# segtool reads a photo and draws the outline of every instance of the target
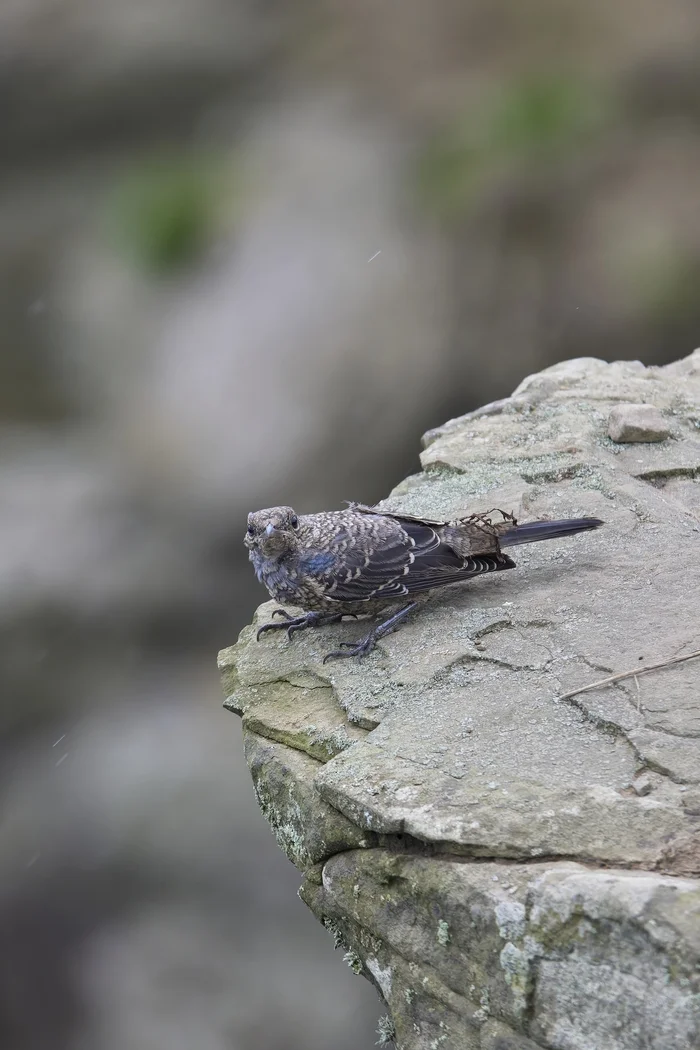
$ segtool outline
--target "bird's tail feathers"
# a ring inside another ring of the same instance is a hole
[[[500,546],[511,546],[558,538],[597,528],[604,524],[602,520],[595,518],[581,518],[552,521],[538,521],[515,525],[503,531],[499,536]]]

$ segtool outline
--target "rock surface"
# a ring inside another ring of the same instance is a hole
[[[671,434],[670,429],[659,410],[652,405],[646,404],[633,405],[629,404],[621,404],[612,409],[609,419],[608,435],[615,443],[656,442],[666,440]]]
[[[402,1050],[638,1050],[685,1050],[700,1046],[700,666],[694,659],[559,700],[577,687],[699,649],[700,557],[700,351],[663,369],[579,358],[527,378],[510,398],[445,424],[424,438],[423,472],[398,485],[385,506],[435,518],[498,505],[525,518],[596,515],[607,524],[597,532],[517,550],[518,569],[444,592],[361,663],[321,664],[325,652],[367,628],[351,621],[287,639],[255,639],[255,625],[270,618],[270,602],[219,659],[228,707],[241,715],[257,796],[283,849],[304,874],[301,896],[346,950],[348,964],[372,980],[386,1003]],[[606,431],[612,404],[652,404],[670,432],[663,444],[614,445]]]

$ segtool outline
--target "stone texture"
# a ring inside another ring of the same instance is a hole
[[[425,1048],[435,1045],[460,1050],[466,1046],[527,1050],[539,1047],[621,1050],[689,1050],[700,1041],[700,885],[696,881],[618,870],[590,870],[570,862],[506,866],[501,863],[466,864],[450,858],[435,859],[377,849],[342,853],[325,863],[322,887],[306,882],[301,896],[350,952],[363,959],[366,973],[375,981],[395,1019],[398,1045]]]
[[[499,1022],[488,1021],[481,1031],[481,1040],[480,1044],[481,1050],[537,1050],[536,1046],[532,1041],[521,1035]]]
[[[517,569],[438,596],[363,662],[322,665],[323,653],[367,629],[351,621],[298,636],[255,641],[254,626],[270,617],[270,602],[220,659],[228,707],[242,715],[256,791],[281,845],[305,874],[302,897],[345,947],[350,966],[373,981],[388,1006],[402,1050],[443,1047],[465,1050],[683,1050],[700,1045],[700,665],[693,660],[561,700],[557,698],[581,685],[697,649],[697,588],[689,583],[700,570],[700,351],[664,369],[586,359],[564,363],[523,381],[512,397],[435,429],[424,441],[423,472],[398,485],[386,505],[430,518],[499,505],[523,518],[599,515],[607,524],[597,532],[516,551]],[[606,432],[611,404],[643,402],[657,407],[674,440],[630,447],[613,443]]]
[[[610,414],[608,424],[608,436],[617,443],[658,442],[667,439],[671,433],[669,426],[657,408],[648,404],[622,404],[614,407]]]
[[[292,862],[304,872],[340,851],[355,846],[366,847],[374,844],[375,836],[364,833],[319,797],[314,781],[317,762],[295,749],[275,744],[248,731],[245,735],[246,759],[250,768],[257,799],[266,818],[273,828],[278,843]]]

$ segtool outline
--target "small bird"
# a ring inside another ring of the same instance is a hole
[[[323,660],[366,656],[383,636],[397,627],[419,603],[415,597],[484,573],[514,568],[515,564],[502,547],[562,537],[598,527],[604,523],[595,517],[519,524],[513,515],[496,509],[444,522],[379,510],[353,502],[344,510],[298,516],[291,507],[282,506],[249,513],[244,541],[257,576],[275,600],[305,609],[304,615],[293,617],[283,609],[274,610],[283,619],[262,625],[256,638],[269,631],[285,628],[290,639],[297,630],[339,622],[343,616],[370,614],[401,604],[387,619],[379,623],[358,643],[341,642],[339,649],[328,653]]]

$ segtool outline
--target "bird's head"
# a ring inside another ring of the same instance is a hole
[[[257,552],[265,558],[277,559],[294,550],[297,544],[297,531],[299,527],[299,518],[291,507],[276,507],[253,512],[248,515],[247,528],[244,541],[251,554]]]

